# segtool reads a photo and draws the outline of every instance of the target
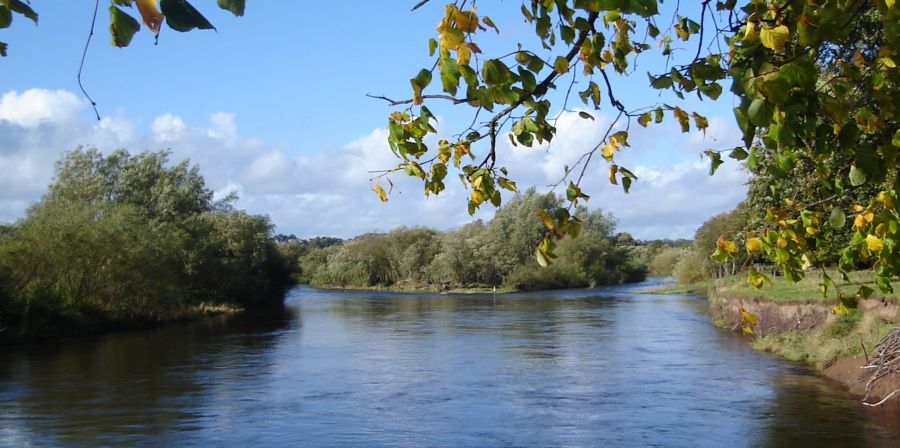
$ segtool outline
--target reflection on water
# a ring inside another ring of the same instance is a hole
[[[126,445],[477,446],[817,446],[900,446],[900,411],[865,409],[841,390],[804,369],[750,350],[741,339],[708,325],[704,301],[693,297],[635,295],[622,288],[501,295],[427,295],[318,291],[300,287],[290,293],[285,309],[261,316],[237,316],[62,342],[0,349],[0,446],[45,445]]]

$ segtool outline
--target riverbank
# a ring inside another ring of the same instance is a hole
[[[873,381],[868,391],[867,387],[872,369],[862,369],[872,362],[873,353],[883,338],[900,325],[900,301],[896,294],[876,294],[868,299],[860,300],[856,309],[842,315],[834,314],[835,299],[822,297],[816,275],[794,285],[778,278],[771,284],[758,289],[748,286],[743,278],[724,279],[689,285],[673,285],[648,291],[652,293],[680,293],[693,292],[709,297],[708,313],[712,324],[735,332],[749,327],[752,348],[772,353],[789,360],[808,364],[825,376],[844,385],[854,396],[863,397],[868,393],[867,403],[877,402],[900,387],[900,374],[895,372]],[[742,315],[742,310],[756,318],[751,324]],[[890,400],[900,405],[900,392]]]
[[[383,285],[365,286],[315,285],[308,285],[317,289],[343,291],[369,291],[399,293],[418,293],[441,294],[492,294],[490,293],[503,294],[521,292],[513,288],[503,287],[495,288],[487,286],[455,287],[444,288],[439,285],[415,286],[399,286],[395,285],[387,286]]]
[[[241,313],[246,311],[243,307],[233,304],[202,303],[194,306],[187,306],[153,318],[129,319],[115,319],[95,314],[62,315],[53,313],[44,313],[34,317],[25,317],[19,325],[9,326],[0,321],[0,346],[5,346],[96,335],[106,333],[156,327],[174,323]]]

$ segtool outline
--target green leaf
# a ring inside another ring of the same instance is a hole
[[[235,16],[240,17],[244,15],[245,6],[246,0],[217,0],[218,6],[222,9],[230,11]]]
[[[787,80],[777,77],[765,81],[764,86],[764,91],[767,98],[773,103],[779,105],[784,104],[789,99],[790,86]]]
[[[9,8],[2,5],[0,5],[0,28],[7,28],[11,25],[12,19],[12,14]]]
[[[532,72],[522,67],[519,67],[518,70],[519,75],[523,89],[530,92],[535,90],[537,84],[537,80]]]
[[[838,207],[834,207],[831,212],[829,218],[829,224],[832,228],[836,229],[840,229],[844,227],[846,222],[846,217],[842,210]]]
[[[21,14],[30,19],[36,24],[38,23],[38,15],[29,5],[25,3],[20,0],[6,0],[1,3],[8,3],[9,9],[20,14]]]
[[[432,73],[426,69],[421,69],[415,78],[409,80],[414,93],[413,100],[413,104],[422,104],[422,90],[429,85],[432,79]]]
[[[197,10],[186,0],[160,0],[160,7],[161,11],[166,18],[166,22],[170,28],[180,32],[186,32],[195,29],[211,29],[215,30],[215,27]]]
[[[773,109],[765,99],[761,98],[757,98],[752,101],[747,112],[750,122],[759,127],[767,127],[771,122],[773,113]]]
[[[763,45],[769,49],[777,51],[782,49],[786,44],[789,34],[789,30],[787,26],[783,25],[772,28],[763,28],[760,32],[760,39]]]
[[[444,56],[439,59],[438,65],[440,72],[442,82],[443,90],[451,95],[456,95],[461,74],[458,64],[454,59],[448,56]]]
[[[747,151],[740,147],[735,147],[730,153],[729,157],[736,160],[741,161],[742,161],[748,158],[748,155]]]
[[[650,112],[645,112],[639,116],[638,120],[637,120],[639,124],[643,127],[647,127],[650,121],[652,120],[652,116]]]
[[[437,40],[433,38],[430,38],[428,42],[429,56],[433,56],[438,45]]]
[[[849,176],[850,181],[852,186],[856,187],[864,184],[867,180],[867,176],[865,172],[860,168],[855,165],[851,165]]]
[[[139,30],[140,26],[138,21],[126,13],[121,10],[116,6],[111,4],[109,9],[110,15],[110,25],[109,29],[113,39],[111,43],[118,47],[125,47],[129,45],[135,33]]]
[[[711,162],[709,173],[710,176],[714,175],[719,166],[723,163],[720,153],[711,150],[707,150],[703,152],[710,158]]]
[[[557,56],[554,62],[553,67],[555,71],[559,74],[563,74],[569,71],[569,61],[563,56]]]
[[[493,86],[504,86],[510,84],[512,73],[504,63],[497,59],[490,59],[485,61],[482,70],[482,76],[486,84]]]
[[[703,85],[698,88],[699,91],[711,99],[715,101],[721,94],[723,90],[720,84],[716,83],[712,83],[708,85]]]
[[[900,129],[898,129],[895,133],[892,139],[892,145],[898,147],[900,147]]]
[[[580,118],[586,119],[595,120],[593,116],[587,112],[581,111],[579,113]]]

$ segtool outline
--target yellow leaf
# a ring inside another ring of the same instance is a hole
[[[477,28],[479,24],[478,20],[478,16],[472,11],[461,11],[456,13],[454,17],[455,20],[459,29],[467,33],[474,32]]]
[[[144,23],[154,34],[158,34],[164,17],[158,8],[158,0],[135,0],[136,5],[142,17]]]
[[[805,270],[811,268],[813,265],[807,254],[803,254],[801,258],[802,262],[803,260],[802,269],[804,269]]]
[[[775,51],[780,50],[785,46],[789,35],[789,30],[787,26],[783,25],[772,28],[765,28],[760,31],[760,40],[764,46]]]
[[[744,40],[747,41],[756,41],[758,38],[758,33],[756,29],[756,22],[748,21],[745,27]]]
[[[554,70],[559,74],[565,74],[569,69],[569,61],[563,56],[558,56],[555,60],[553,66]]]
[[[866,236],[866,245],[870,252],[875,253],[881,253],[883,246],[883,241],[876,236],[871,234]]]
[[[746,249],[748,253],[753,253],[761,251],[763,248],[762,240],[758,237],[754,237],[748,239],[746,243]]]
[[[745,322],[751,325],[756,325],[758,321],[757,316],[751,313],[745,309],[741,307],[739,307],[742,319],[742,322]]]
[[[736,244],[732,242],[721,237],[717,241],[717,248],[725,252],[730,253],[735,253],[737,250]]]
[[[615,148],[612,144],[607,144],[602,147],[602,155],[605,159],[610,160],[612,159],[614,152]]]
[[[372,188],[373,190],[378,196],[381,202],[387,202],[388,200],[387,195],[385,191],[381,186],[379,181],[376,180]]]
[[[784,249],[788,246],[788,242],[787,239],[779,237],[777,240],[777,245],[780,249]]]
[[[895,2],[895,0],[885,0],[885,2],[886,6],[890,9],[893,9]]]
[[[445,27],[440,34],[440,44],[442,48],[456,50],[464,41],[464,35],[459,29],[451,27]]]
[[[552,230],[555,228],[555,221],[543,210],[538,210],[535,212],[543,224],[547,229]]]
[[[459,65],[468,65],[471,55],[470,48],[466,45],[460,45],[457,49],[457,61]]]
[[[744,335],[752,335],[753,333],[753,332],[752,328],[748,327],[742,327],[742,331]]]
[[[616,164],[612,164],[609,168],[608,175],[609,180],[611,184],[616,185],[618,185],[616,175],[618,171],[618,167]]]
[[[499,34],[499,30],[498,28],[490,18],[486,16],[482,17],[482,22],[489,27],[493,28],[496,32],[498,34]]]
[[[477,206],[484,202],[485,198],[485,196],[483,192],[479,190],[473,190],[472,192],[471,190],[469,201],[473,204]]]
[[[877,195],[876,200],[882,203],[885,207],[889,209],[893,209],[894,207],[893,201],[890,195],[886,191],[882,191]]]

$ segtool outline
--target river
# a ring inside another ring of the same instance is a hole
[[[454,295],[321,291],[299,286],[288,293],[284,310],[263,314],[230,316],[65,341],[0,348],[0,446],[333,446],[337,447],[464,446],[680,446],[739,447],[743,446],[900,447],[900,410],[865,408],[840,388],[805,368],[750,349],[741,337],[715,328],[706,320],[704,299],[692,296],[635,294],[630,287],[497,295]]]

